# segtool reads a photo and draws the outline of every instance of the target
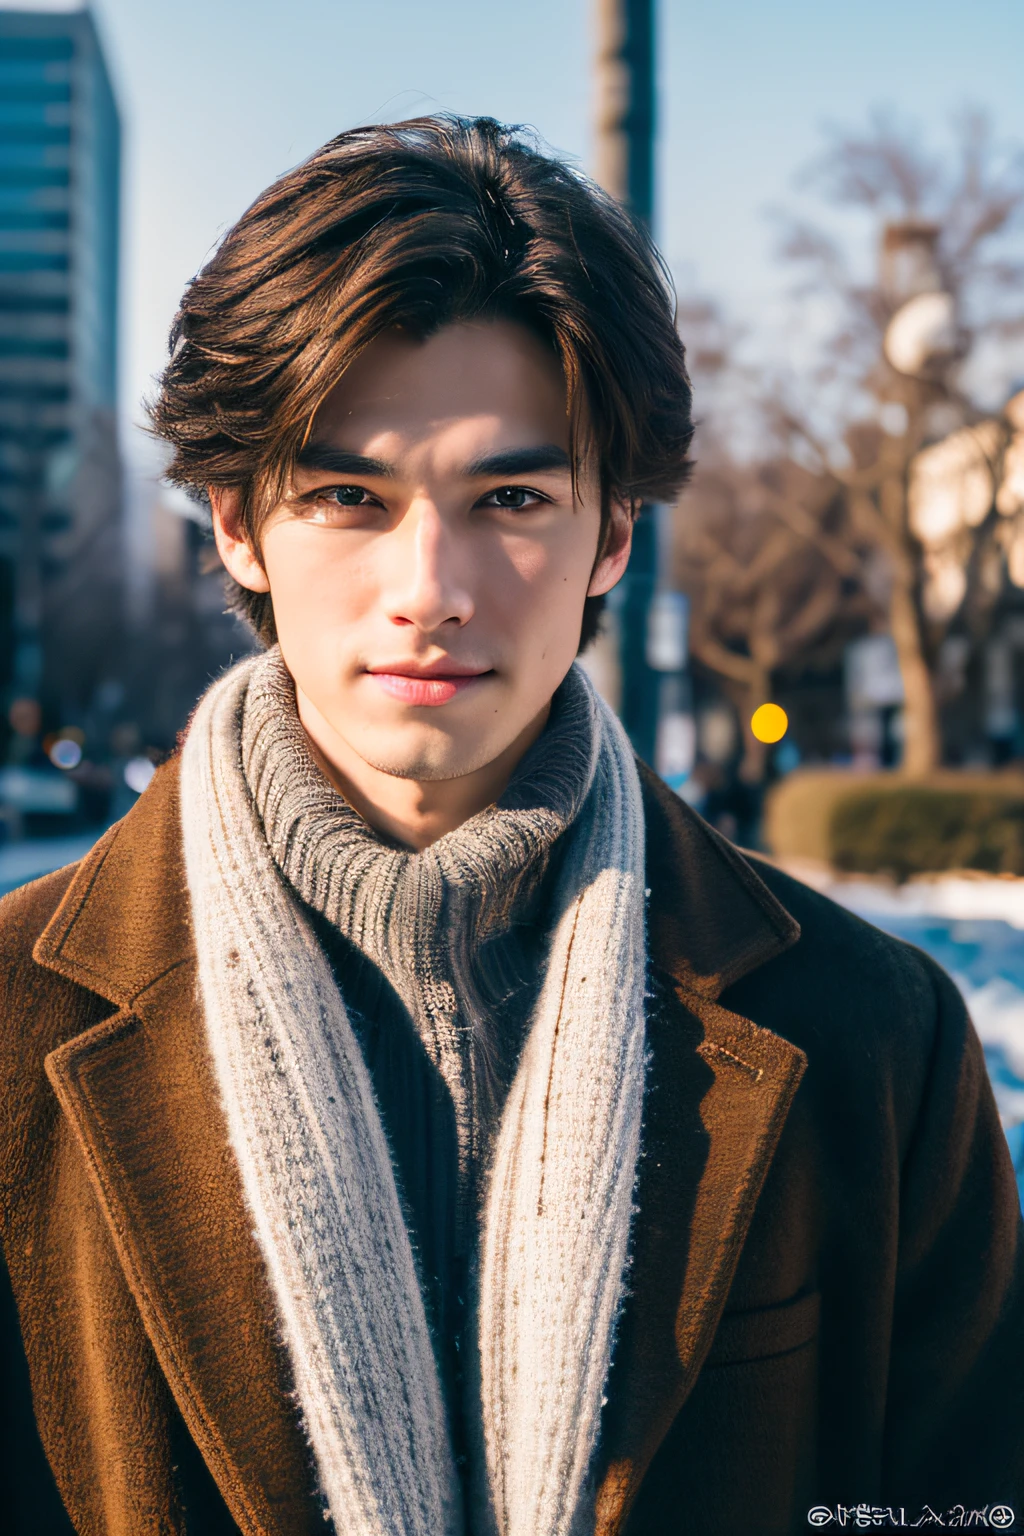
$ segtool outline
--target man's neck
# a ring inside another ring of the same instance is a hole
[[[356,754],[297,686],[298,714],[319,767],[335,787],[372,828],[419,852],[500,798],[520,760],[542,731],[550,713],[550,702],[498,758],[467,774],[448,779],[428,780],[401,777],[374,767]]]

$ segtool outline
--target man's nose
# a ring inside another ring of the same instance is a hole
[[[474,604],[465,576],[466,551],[460,548],[457,534],[447,525],[433,500],[423,497],[413,502],[390,538],[385,541],[384,604],[389,617],[395,624],[410,624],[424,631],[437,630],[446,623],[465,624],[473,616]]]

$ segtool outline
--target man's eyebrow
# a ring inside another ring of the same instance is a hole
[[[567,470],[571,467],[568,454],[560,447],[554,444],[545,444],[501,451],[478,459],[466,466],[465,474],[470,477],[516,476],[548,470]]]
[[[356,475],[381,478],[393,478],[394,472],[393,466],[386,461],[337,448],[324,444],[311,443],[301,450],[297,458],[297,466],[303,469],[343,475]]]

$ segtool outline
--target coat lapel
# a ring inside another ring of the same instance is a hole
[[[235,1521],[246,1536],[291,1536],[324,1528],[301,1427],[289,1396],[291,1384],[264,1269],[247,1217],[205,1044],[180,847],[176,766],[165,768],[128,818],[104,838],[81,866],[56,914],[36,944],[35,959],[73,981],[108,998],[120,1011],[50,1054],[46,1069],[78,1141],[149,1339],[183,1417]]]
[[[324,1527],[262,1259],[253,1237],[215,1086],[198,998],[179,825],[177,763],[163,768],[139,804],[84,860],[34,951],[37,962],[110,1001],[118,1012],[49,1055],[46,1068],[80,1147],[150,1341],[191,1433],[244,1536],[287,1536]],[[628,1301],[621,1321],[602,1439],[596,1536],[618,1532],[651,1459],[697,1377],[718,1323],[751,1216],[806,1061],[799,1049],[717,1004],[720,991],[797,940],[798,928],[741,858],[644,768],[651,963],[674,990],[677,1005],[651,1022],[652,1065]]]
[[[647,876],[650,889],[649,939],[652,967],[671,1001],[652,1013],[649,1030],[650,1070],[629,1289],[620,1324],[603,1428],[596,1533],[607,1536],[620,1530],[650,1461],[695,1383],[719,1322],[751,1217],[807,1059],[795,1046],[716,1003],[724,988],[795,943],[800,929],[740,856],[641,765],[647,827]]]

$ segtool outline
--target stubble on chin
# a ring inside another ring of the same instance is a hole
[[[348,738],[348,745],[370,768],[392,777],[432,783],[454,780],[475,772],[486,766],[500,754],[503,746],[482,741],[460,742],[449,738],[425,742],[412,739],[418,734],[411,731],[406,736],[399,728],[392,732],[371,732],[368,738],[357,743]]]

